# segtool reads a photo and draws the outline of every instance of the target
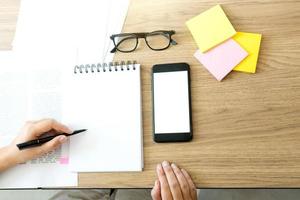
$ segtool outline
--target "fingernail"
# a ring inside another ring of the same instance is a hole
[[[62,144],[63,143],[67,140],[67,137],[65,136],[59,136],[59,140]]]
[[[156,166],[157,172],[159,172],[161,171],[161,164],[157,164],[157,168]]]
[[[162,165],[164,166],[162,167],[165,167],[169,166],[169,162],[167,161],[163,161]]]
[[[171,165],[172,168],[177,168],[177,167],[173,162]]]

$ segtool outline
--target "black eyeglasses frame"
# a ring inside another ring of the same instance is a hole
[[[117,51],[119,51],[125,53],[129,53],[135,51],[138,46],[138,43],[140,38],[144,38],[145,41],[148,47],[152,50],[157,51],[161,51],[166,49],[170,47],[171,43],[173,45],[177,45],[177,43],[176,41],[172,39],[172,34],[173,36],[176,32],[173,30],[168,31],[166,30],[156,30],[158,31],[148,32],[130,33],[124,33],[111,35],[110,38],[113,42],[115,47],[109,52],[114,53]],[[147,36],[149,36],[160,33],[164,36],[168,35],[169,42],[167,46],[163,48],[157,49],[150,46],[147,40]],[[118,49],[118,47],[124,40],[128,40],[126,39],[134,39],[136,40],[136,44],[134,48],[132,50],[128,50],[128,51]],[[116,44],[115,38],[118,37],[125,37],[127,38],[125,38],[117,43]],[[126,37],[127,35],[128,37]],[[131,36],[133,37],[130,37]]]

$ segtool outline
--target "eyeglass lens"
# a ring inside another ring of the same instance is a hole
[[[115,42],[118,50],[124,52],[129,52],[135,50],[137,46],[138,42],[138,40],[136,36],[134,35],[128,35],[126,36],[119,36],[115,38]]]
[[[169,35],[162,32],[154,32],[146,35],[146,40],[149,47],[155,50],[159,50],[164,49],[168,47],[170,43],[170,39]]]

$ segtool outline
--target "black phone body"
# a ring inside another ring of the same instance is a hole
[[[191,140],[193,136],[192,129],[192,119],[190,79],[190,66],[186,63],[171,63],[169,64],[164,64],[154,65],[152,68],[152,100],[153,138],[155,142],[182,142]]]

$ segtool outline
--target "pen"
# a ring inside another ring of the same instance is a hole
[[[58,136],[63,135],[68,137],[85,131],[88,129],[79,129],[81,130],[76,130],[72,133],[71,134],[65,133],[60,133],[56,135],[50,136],[49,136],[42,138],[37,139],[22,143],[16,145],[19,149],[20,150],[21,150],[34,147],[40,146],[45,143],[49,141]]]

